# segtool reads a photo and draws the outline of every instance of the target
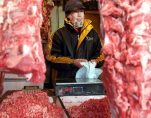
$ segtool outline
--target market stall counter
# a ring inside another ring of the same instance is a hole
[[[104,95],[105,93],[104,87],[102,81],[98,79],[97,81],[92,82],[88,82],[80,81],[82,82],[77,82],[72,79],[60,79],[56,80],[55,90],[56,96],[65,96],[80,95]]]
[[[108,99],[106,95],[105,94],[104,86],[102,81],[98,79],[97,81],[87,82],[83,81],[79,82],[74,81],[74,79],[58,79],[57,81],[56,79],[55,93],[58,97],[68,117],[73,118],[110,118],[110,112],[109,108]]]
[[[29,91],[25,90],[15,90],[7,91],[0,99],[0,117],[8,117],[10,116],[15,118],[16,117],[35,117],[39,118],[44,117],[50,118],[48,117],[59,118],[68,118],[64,109],[63,109],[59,99],[55,95],[53,90],[49,90],[47,89],[45,90],[33,90]]]

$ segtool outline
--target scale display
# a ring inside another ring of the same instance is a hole
[[[55,92],[57,96],[64,96],[79,95],[103,95],[105,94],[104,89],[104,87],[102,81],[87,83],[89,82],[84,83],[68,82],[67,83],[58,81],[57,80],[55,88]]]

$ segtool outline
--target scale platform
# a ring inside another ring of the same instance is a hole
[[[55,92],[56,96],[72,96],[87,95],[105,95],[105,93],[103,83],[101,80],[99,80],[95,82],[81,82],[79,83],[78,81],[78,83],[74,81],[72,81],[66,80],[68,81],[57,80],[56,83],[55,88]]]

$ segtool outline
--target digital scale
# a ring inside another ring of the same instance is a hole
[[[56,80],[55,91],[56,96],[73,96],[71,95],[75,96],[78,95],[76,96],[83,95],[104,95],[105,93],[103,83],[101,80],[98,80],[94,82],[78,82],[78,83],[74,81],[69,81],[69,78],[67,81],[63,80],[59,79],[61,80]]]

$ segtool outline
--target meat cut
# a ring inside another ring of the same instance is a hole
[[[41,91],[37,91],[34,93],[27,93],[23,91],[17,91],[19,92],[15,92],[8,96],[6,97],[8,98],[4,99],[0,105],[0,118],[62,118],[64,117],[64,113],[63,109],[58,106],[54,103],[50,103],[48,98],[47,93]]]
[[[101,21],[101,25],[104,33],[104,45],[102,51],[105,56],[105,60],[103,68],[103,72],[102,76],[104,85],[106,89],[108,98],[109,98],[110,107],[112,114],[112,118],[151,118],[151,1],[149,0],[99,0],[99,9]]]
[[[45,73],[46,69],[45,64],[42,48],[40,32],[40,28],[42,23],[42,12],[41,8],[42,0],[1,0],[0,3],[0,71],[3,71],[12,73],[16,73],[22,75],[26,77],[31,81],[36,83],[45,81]]]

